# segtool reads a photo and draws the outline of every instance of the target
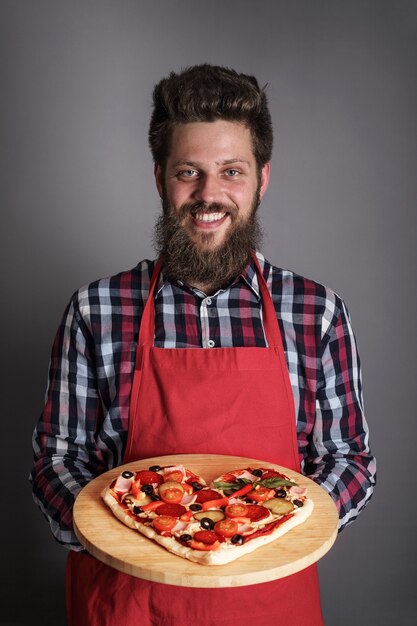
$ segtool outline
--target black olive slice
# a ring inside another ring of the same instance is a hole
[[[147,495],[151,495],[153,493],[153,489],[152,485],[145,485],[141,486],[140,490]]]
[[[231,543],[236,544],[234,545],[239,545],[243,544],[244,540],[243,536],[239,534],[237,534],[231,537]]]
[[[200,524],[203,529],[207,530],[211,530],[213,529],[215,524],[213,520],[208,517],[205,517],[200,520]]]
[[[143,512],[142,508],[138,506],[135,505],[133,508],[133,513],[136,515],[138,515]]]
[[[194,489],[196,491],[203,489],[203,485],[202,485],[198,482],[197,481],[193,481],[191,484],[191,485]]]
[[[200,504],[196,503],[189,505],[190,510],[194,511],[194,512],[202,510],[202,506]]]
[[[134,476],[133,472],[127,470],[122,472],[122,477],[128,479],[133,477]]]
[[[263,473],[264,472],[260,469],[256,469],[252,471],[252,474],[258,477],[262,477]]]
[[[295,499],[293,502],[294,505],[298,507],[302,507],[304,503],[302,503],[304,502],[298,499]]]
[[[285,490],[283,489],[277,489],[276,492],[276,497],[278,497],[285,498],[287,494]]]
[[[183,534],[179,537],[180,539],[180,540],[184,542],[188,542],[192,540],[192,536],[188,534]]]
[[[150,467],[149,466],[149,471],[157,472],[161,470],[161,467],[159,465],[155,465]]]

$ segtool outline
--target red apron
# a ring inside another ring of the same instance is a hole
[[[160,262],[156,265],[151,282],[149,295],[141,322],[131,396],[128,440],[123,463],[166,454],[208,453],[238,455],[261,459],[299,471],[294,403],[277,320],[271,297],[255,257],[262,301],[263,323],[269,348],[250,347],[202,349],[167,349],[154,347],[154,293],[160,269]],[[264,626],[323,626],[316,566],[312,566],[294,575],[276,581],[249,586],[223,589],[187,588],[145,581],[120,572],[88,555],[70,552],[67,566],[68,626],[188,626],[194,623],[204,626],[234,626],[256,620]]]

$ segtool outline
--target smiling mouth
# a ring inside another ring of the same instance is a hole
[[[214,212],[208,213],[204,212],[200,212],[196,211],[198,212],[192,212],[192,216],[198,221],[206,223],[210,223],[222,220],[229,213],[225,212]]]

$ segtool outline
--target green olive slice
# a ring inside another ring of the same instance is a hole
[[[206,511],[200,511],[194,514],[193,518],[199,521],[204,518],[208,518],[215,522],[215,523],[224,519],[225,517],[223,511],[219,510],[210,510]]]
[[[273,498],[262,503],[264,507],[270,510],[273,514],[280,515],[285,515],[289,513],[295,509],[294,505],[289,501],[282,498]]]
[[[129,507],[138,506],[140,507],[150,503],[152,500],[148,495],[144,494],[144,497],[140,499],[135,498],[131,493],[127,493],[122,496],[121,501]]]

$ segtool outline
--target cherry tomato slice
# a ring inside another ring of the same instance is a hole
[[[214,527],[214,531],[221,536],[228,538],[234,536],[238,531],[238,524],[234,520],[230,519],[223,519],[216,523]]]
[[[235,504],[230,504],[226,507],[225,512],[226,516],[230,518],[239,517],[246,517],[247,515],[248,506],[246,504],[242,503],[233,503]]]
[[[184,480],[184,476],[182,472],[179,470],[173,470],[175,471],[165,473],[164,476],[164,482],[173,481],[180,483]]]
[[[275,493],[275,490],[266,488],[266,487],[261,486],[255,489],[248,493],[248,498],[257,502],[263,502],[270,499],[274,497]]]
[[[160,496],[163,501],[167,503],[180,503],[183,497],[184,493],[182,489],[170,488],[160,492]]]
[[[177,524],[177,519],[168,515],[160,515],[154,519],[152,523],[156,530],[163,532],[164,531],[169,531]]]

